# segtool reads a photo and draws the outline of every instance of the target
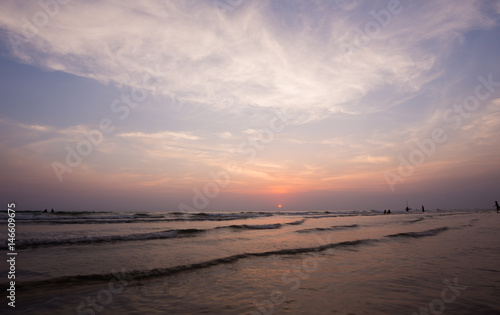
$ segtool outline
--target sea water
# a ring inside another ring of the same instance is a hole
[[[490,211],[473,211],[395,212],[385,215],[378,211],[296,212],[173,213],[67,212],[42,213],[37,211],[25,211],[16,213],[16,313],[33,314],[358,314],[500,314],[500,215]],[[14,312],[5,299],[0,308],[2,314]],[[1,270],[7,283],[8,264],[4,263]],[[6,238],[0,245],[5,252],[7,245]],[[2,213],[2,223],[6,226],[7,215]]]

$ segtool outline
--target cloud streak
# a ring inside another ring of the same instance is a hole
[[[301,123],[322,118],[331,113],[357,114],[382,111],[416,95],[425,84],[442,75],[438,65],[456,44],[462,33],[472,29],[492,27],[493,22],[482,15],[478,1],[469,1],[457,5],[448,1],[436,3],[428,2],[418,4],[402,2],[400,14],[393,16],[390,24],[382,27],[379,33],[347,63],[342,44],[350,41],[365,24],[375,19],[368,12],[384,9],[383,4],[362,4],[355,13],[361,18],[355,22],[347,18],[343,9],[325,2],[314,7],[296,1],[287,6],[281,2],[253,1],[239,7],[229,14],[223,14],[214,6],[202,1],[167,1],[160,4],[154,1],[145,1],[138,5],[134,2],[122,1],[95,2],[72,2],[64,6],[54,18],[24,45],[16,57],[23,62],[52,70],[58,70],[106,82],[135,86],[142,75],[158,67],[161,74],[160,94],[174,96],[186,104],[196,104],[217,109],[240,108],[250,105],[294,111],[301,114]],[[0,21],[1,27],[22,36],[22,18],[39,9],[35,2],[3,3],[4,14]],[[382,96],[384,90],[390,92]]]

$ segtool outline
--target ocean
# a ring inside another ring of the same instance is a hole
[[[322,314],[500,314],[500,214],[489,210],[451,211],[394,211],[389,215],[374,211],[186,213],[146,212],[59,212],[16,211],[15,268],[15,308],[6,304],[11,301],[4,296],[0,314]],[[4,255],[1,271],[4,294],[9,295],[9,255]],[[0,243],[3,253],[9,253],[7,234]],[[7,232],[7,213],[3,210],[0,221]]]

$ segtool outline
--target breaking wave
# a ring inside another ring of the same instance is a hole
[[[264,224],[256,225],[236,225],[222,226],[209,229],[196,229],[192,228],[188,229],[177,229],[146,233],[119,235],[96,235],[79,237],[53,240],[55,239],[39,239],[17,240],[16,247],[21,249],[24,248],[42,246],[56,246],[63,245],[86,244],[126,241],[138,241],[145,240],[166,239],[182,237],[194,237],[206,232],[213,230],[222,229],[245,230],[255,230],[278,229],[286,225],[298,225],[304,223],[306,220],[300,220],[287,223]],[[0,244],[0,249],[7,249],[7,243]]]
[[[442,228],[438,228],[420,232],[407,232],[388,235],[385,237],[406,237],[417,238],[421,237],[434,236],[445,231],[449,230],[449,228],[447,227],[440,227]]]
[[[104,235],[80,237],[55,240],[51,239],[41,239],[17,240],[16,247],[21,249],[30,247],[45,246],[71,245],[76,244],[89,244],[122,241],[138,241],[143,240],[166,239],[171,238],[195,236],[206,231],[201,229],[181,229],[179,230],[170,230],[148,233],[121,235]],[[2,244],[0,248],[5,249],[7,248],[7,244]]]
[[[314,228],[298,230],[295,232],[300,233],[310,233],[314,232],[331,231],[335,231],[349,229],[356,228],[360,226],[356,224],[352,224],[354,225],[347,225],[333,226],[326,228]]]

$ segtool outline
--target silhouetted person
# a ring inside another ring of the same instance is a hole
[[[498,214],[500,211],[500,207],[497,200],[496,202],[495,200],[495,206]]]
[[[388,213],[386,212],[388,211],[384,210],[384,214]]]
[[[387,214],[391,214],[390,208],[387,212]]]
[[[409,206],[408,208],[407,206],[405,210],[408,212],[409,210]]]
[[[55,212],[54,211],[53,207],[51,210],[51,213]]]
[[[425,209],[423,205],[422,206],[422,212],[425,212]]]
[[[47,209],[46,209],[42,212],[47,213]]]

